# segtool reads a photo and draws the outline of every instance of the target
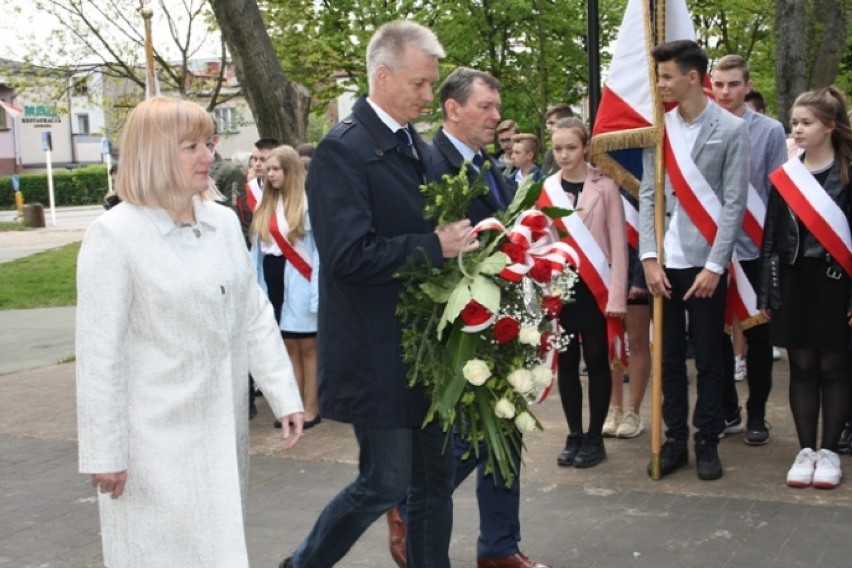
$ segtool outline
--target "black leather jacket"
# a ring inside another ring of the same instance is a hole
[[[831,268],[840,273],[842,278],[849,278],[835,260],[831,258],[821,243],[807,230],[804,235],[800,253],[800,233],[798,220],[776,189],[772,187],[769,194],[766,217],[764,225],[764,237],[761,253],[761,279],[758,295],[758,307],[762,309],[768,308],[777,309],[781,306],[780,281],[780,263],[793,265],[799,254],[809,258],[825,258],[827,269]],[[851,184],[841,185],[839,165],[836,161],[828,174],[824,187],[829,196],[845,211],[851,228],[852,226],[852,206],[850,202]],[[847,310],[852,310],[852,286],[850,286],[850,295]]]

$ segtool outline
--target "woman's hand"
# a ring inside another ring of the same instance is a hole
[[[283,446],[285,450],[293,448],[301,437],[303,432],[304,416],[303,412],[299,412],[278,418],[282,426]]]
[[[96,488],[102,493],[111,493],[112,499],[118,499],[123,493],[127,477],[127,470],[114,473],[106,473],[92,474],[92,486]]]

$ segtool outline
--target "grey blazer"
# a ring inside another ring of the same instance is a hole
[[[745,121],[725,111],[711,100],[704,112],[701,129],[691,152],[692,158],[722,204],[721,216],[717,220],[717,231],[712,247],[701,234],[675,196],[668,175],[665,179],[666,213],[666,232],[673,214],[678,207],[678,228],[682,249],[687,260],[692,266],[702,268],[709,262],[726,268],[730,261],[746,206],[748,187],[750,145],[747,125]],[[640,240],[639,246],[640,258],[656,257],[657,247],[654,231],[654,148],[643,151],[643,174],[639,192]]]

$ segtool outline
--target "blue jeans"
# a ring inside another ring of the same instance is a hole
[[[359,446],[359,473],[357,479],[337,494],[321,513],[310,533],[293,555],[293,565],[297,568],[328,568],[340,561],[370,525],[381,515],[408,496],[408,566],[412,568],[450,568],[448,551],[453,521],[452,499],[454,463],[452,454],[442,452],[444,434],[436,424],[423,429],[417,428],[382,429],[355,424],[354,429]]]
[[[692,297],[686,301],[682,299],[701,269],[697,268],[681,269],[667,269],[666,274],[671,285],[671,298],[663,301],[663,417],[667,430],[665,436],[686,442],[689,436],[688,417],[689,413],[688,384],[686,365],[686,315],[689,314],[689,327],[695,350],[695,362],[697,373],[697,398],[693,415],[693,424],[697,431],[696,436],[716,444],[724,423],[723,408],[724,379],[721,336],[723,332],[727,278],[726,273],[722,275],[714,293],[709,299]]]
[[[480,455],[478,459],[473,453],[466,459],[461,458],[471,446],[455,432],[453,436],[455,467],[454,489],[458,487],[476,468],[477,472],[476,491],[480,522],[480,533],[477,544],[477,557],[497,558],[515,555],[519,551],[520,531],[519,509],[520,495],[520,455],[512,454],[519,474],[510,488],[506,489],[504,481],[498,470],[494,475],[484,475],[488,447],[482,442],[479,447]],[[407,523],[408,513],[408,503],[403,501],[397,506],[402,520]]]

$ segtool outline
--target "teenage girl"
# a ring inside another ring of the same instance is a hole
[[[301,159],[292,147],[284,145],[270,151],[266,160],[262,198],[254,214],[250,232],[260,283],[267,291],[287,349],[305,407],[305,430],[320,423],[317,397],[316,364],[318,289],[318,258],[309,221],[305,188],[305,170]]]

